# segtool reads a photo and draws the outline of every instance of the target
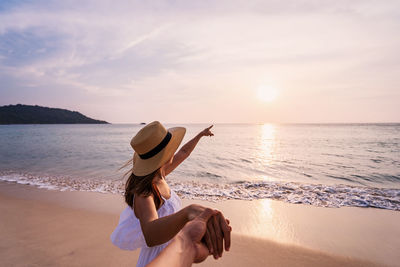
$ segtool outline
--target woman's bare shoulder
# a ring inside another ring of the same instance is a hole
[[[136,195],[134,196],[133,209],[136,217],[138,218],[147,217],[153,215],[155,212],[157,215],[156,208],[154,202],[154,196],[151,194],[147,195],[141,194],[140,195]]]

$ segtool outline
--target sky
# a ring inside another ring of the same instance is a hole
[[[198,1],[123,1],[94,0],[90,1],[2,1],[0,3],[0,105],[25,104],[64,108],[78,111],[90,117],[116,123],[132,123],[158,120],[165,123],[301,123],[400,122],[400,1],[382,0],[332,0],[317,1],[313,0],[259,1],[246,0]]]

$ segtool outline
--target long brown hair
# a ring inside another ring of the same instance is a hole
[[[137,176],[132,173],[127,180],[125,186],[125,202],[133,209],[133,204],[134,194],[139,195],[148,196],[153,195],[156,208],[158,210],[162,203],[162,199],[157,187],[153,182],[153,180],[159,169],[147,175],[143,176]]]

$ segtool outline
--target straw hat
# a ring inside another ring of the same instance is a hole
[[[132,139],[130,143],[135,152],[133,158],[133,164],[132,173],[137,176],[142,176],[147,175],[153,172],[170,160],[181,143],[186,131],[186,129],[182,127],[177,127],[166,129],[159,121],[155,121],[143,127]]]

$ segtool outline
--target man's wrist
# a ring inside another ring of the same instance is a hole
[[[193,243],[184,233],[180,232],[175,237],[171,242],[171,243],[175,243],[172,245],[175,245],[177,250],[178,250],[178,253],[182,255],[182,259],[187,263],[193,263],[195,259],[195,256],[196,252],[195,247]]]

